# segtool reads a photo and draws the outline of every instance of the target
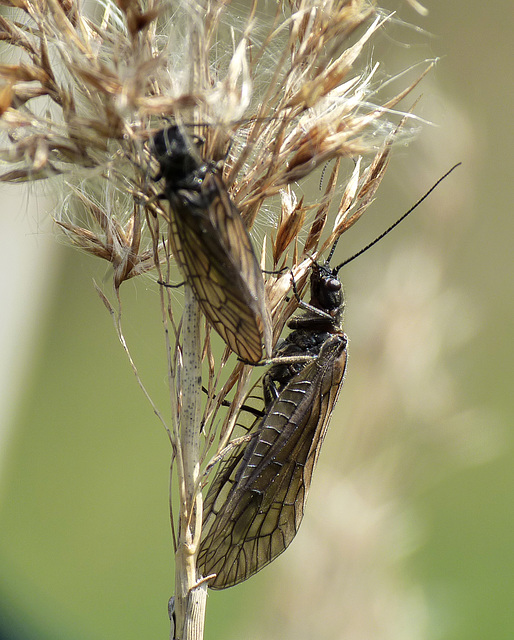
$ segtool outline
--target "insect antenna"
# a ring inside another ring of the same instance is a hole
[[[460,161],[447,171],[443,176],[439,178],[431,188],[411,207],[397,220],[392,224],[376,238],[352,256],[344,261],[332,270],[335,276],[343,266],[345,266],[370,249],[393,230],[397,226],[408,216],[438,187],[440,183],[452,173],[456,168],[462,164]],[[334,243],[326,262],[329,263],[332,257],[339,239],[339,237]]]

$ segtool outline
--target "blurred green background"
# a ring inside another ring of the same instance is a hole
[[[396,24],[377,44],[374,60],[380,55],[397,70],[425,58],[442,58],[420,89],[424,96],[415,113],[432,122],[409,147],[398,147],[373,209],[337,248],[341,260],[366,243],[403,212],[453,163],[464,163],[411,219],[343,273],[347,298],[346,329],[351,341],[348,376],[316,472],[303,526],[292,547],[276,563],[242,586],[209,595],[206,639],[310,639],[509,640],[514,637],[514,453],[512,445],[513,319],[512,205],[514,84],[512,75],[514,18],[511,2],[452,2],[425,3],[431,13],[422,19],[403,3],[388,3],[404,21],[421,25],[426,34]],[[139,390],[116,337],[112,321],[93,288],[92,278],[109,290],[111,277],[105,265],[58,243],[32,198],[23,204],[10,203],[5,215],[25,218],[22,232],[2,220],[2,299],[10,302],[1,326],[3,356],[0,458],[0,633],[11,640],[83,640],[168,638],[166,606],[174,587],[167,500],[169,457],[168,439]],[[157,403],[165,405],[166,381],[163,342],[155,284],[143,280],[123,285],[124,327],[137,364]]]

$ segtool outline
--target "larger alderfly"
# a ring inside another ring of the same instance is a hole
[[[170,202],[171,245],[175,258],[205,315],[229,347],[241,358],[256,363],[264,355],[269,356],[271,352],[272,330],[266,302],[263,278],[249,235],[238,209],[232,201],[215,163],[201,160],[199,153],[200,140],[195,139],[196,144],[184,134],[176,124],[160,131],[154,136],[152,147],[161,169],[156,179],[165,179],[163,196]]]
[[[327,266],[313,264],[311,276],[311,300],[304,315],[290,320],[289,327],[294,329],[275,351],[275,357],[288,357],[287,364],[275,363],[264,377],[265,415],[254,422],[250,430],[251,438],[248,444],[242,443],[221,464],[207,494],[204,507],[204,532],[198,556],[198,567],[204,576],[216,574],[209,584],[210,588],[221,589],[240,583],[264,567],[286,549],[296,535],[302,519],[313,472],[345,374],[347,353],[347,339],[342,330],[343,298],[341,283]],[[294,361],[294,356],[311,356],[312,362]]]

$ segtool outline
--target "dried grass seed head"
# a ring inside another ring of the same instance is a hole
[[[146,10],[140,1],[94,3],[89,13],[77,5],[56,0],[45,3],[30,0],[11,3],[13,16],[2,21],[3,40],[19,53],[19,63],[0,68],[4,83],[1,125],[11,142],[1,157],[14,167],[1,178],[10,182],[65,175],[66,203],[55,216],[70,238],[82,248],[113,263],[117,288],[126,279],[166,262],[170,250],[161,241],[164,229],[161,208],[152,200],[159,191],[152,179],[157,170],[147,143],[155,131],[170,121],[203,125],[197,131],[206,138],[205,153],[214,160],[223,159],[223,181],[249,229],[257,222],[264,203],[284,192],[283,211],[272,245],[273,265],[292,262],[299,280],[310,265],[307,256],[315,257],[358,217],[347,213],[358,207],[360,216],[370,199],[363,203],[363,186],[371,181],[369,168],[356,173],[341,197],[337,183],[340,166],[337,162],[322,201],[316,208],[304,197],[291,206],[293,185],[330,160],[380,153],[392,128],[388,113],[407,91],[376,107],[369,98],[376,93],[375,71],[361,61],[363,51],[386,20],[375,13],[373,4],[363,0],[278,2],[274,14],[267,13],[268,6],[255,1],[246,14],[228,2],[188,2]],[[284,279],[270,276],[267,289],[272,308],[276,311],[285,297]],[[340,211],[322,246],[318,246],[335,205]],[[41,114],[36,98],[46,97],[50,109]]]

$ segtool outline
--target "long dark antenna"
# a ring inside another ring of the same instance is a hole
[[[463,163],[459,162],[450,169],[440,178],[436,182],[416,203],[395,222],[390,226],[376,238],[367,245],[352,256],[333,269],[333,273],[337,274],[340,269],[367,251],[393,230],[398,225],[424,201],[448,175]],[[331,250],[329,260],[333,255],[337,241],[336,241]]]

